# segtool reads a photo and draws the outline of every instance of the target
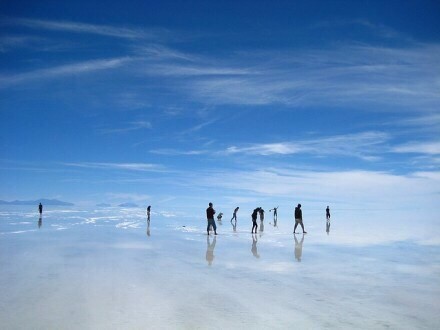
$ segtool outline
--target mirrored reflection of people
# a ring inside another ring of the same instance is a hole
[[[330,220],[329,218],[326,222],[326,231],[327,235],[329,235],[330,229]]]
[[[43,208],[43,206],[40,202],[38,207],[40,216],[41,217],[42,216]]]
[[[253,225],[252,228],[251,233],[254,233],[254,228],[255,230],[255,235],[257,232],[258,226],[257,222],[257,218],[259,210],[259,208],[255,208],[251,216],[252,217],[252,221]]]
[[[277,219],[277,210],[279,206],[275,207],[274,208],[269,210],[270,213],[273,209],[273,215],[274,223]]]
[[[236,232],[237,230],[237,222],[235,221],[233,222],[231,222],[232,228],[233,228],[233,232]]]
[[[303,234],[300,242],[299,243],[296,236],[294,236],[295,242],[295,257],[298,262],[301,262],[302,254],[302,250],[304,239],[304,234]]]
[[[150,222],[148,221],[146,233],[148,237],[152,236],[150,234]]]
[[[40,215],[38,222],[38,228],[41,228],[42,224],[42,216]]]
[[[231,219],[231,223],[233,220],[237,221],[237,213],[239,209],[239,207],[236,207],[233,212],[233,215]]]
[[[206,257],[206,261],[207,261],[209,266],[211,266],[214,259],[214,251],[216,243],[216,236],[214,236],[212,244],[210,241],[210,237],[208,235],[207,237],[207,244]]]
[[[150,204],[147,208],[147,220],[149,224],[150,221],[150,217],[151,207]]]
[[[326,211],[326,218],[329,222],[330,218],[330,211],[329,206],[327,206]]]
[[[302,215],[301,204],[298,204],[296,208],[295,209],[295,224],[293,233],[296,234],[296,229],[299,223],[301,225],[303,232],[303,234],[307,233],[304,229],[303,220]]]
[[[260,258],[260,255],[258,254],[257,245],[257,237],[256,235],[252,235],[253,242],[252,245],[251,251],[254,257],[256,258]]]
[[[215,235],[217,235],[216,228],[217,230],[216,224],[214,218],[215,210],[213,209],[213,205],[210,201],[209,206],[206,210],[207,220],[207,233],[209,236],[209,230],[212,225],[212,229],[213,228]]]

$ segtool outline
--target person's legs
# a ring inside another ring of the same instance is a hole
[[[303,222],[301,221],[299,222],[302,228],[303,232],[303,234],[306,233],[304,229]]]
[[[216,228],[216,224],[214,219],[212,219],[212,225],[215,235],[217,235],[216,230],[217,226]]]
[[[298,221],[295,221],[295,224],[293,233],[295,233],[296,229],[298,225]]]

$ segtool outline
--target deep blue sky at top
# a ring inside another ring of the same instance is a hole
[[[75,200],[166,200],[192,196],[196,199],[207,194],[214,185],[226,204],[238,196],[247,196],[248,200],[289,199],[294,191],[303,199],[328,199],[327,193],[343,180],[346,190],[360,193],[371,189],[364,184],[388,182],[383,190],[392,195],[397,186],[421,186],[418,192],[434,202],[439,191],[440,65],[440,4],[436,1],[114,1],[105,3],[82,1],[3,1],[0,5],[0,16],[1,178],[5,183],[0,191],[0,199],[53,197]],[[298,192],[289,186],[306,185],[313,188]],[[339,202],[348,196],[331,196]]]

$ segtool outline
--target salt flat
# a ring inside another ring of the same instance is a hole
[[[354,211],[333,217],[328,234],[325,219],[317,215],[305,217],[306,235],[292,235],[293,221],[287,214],[279,217],[276,228],[268,213],[257,235],[251,235],[250,213],[243,211],[239,214],[236,229],[230,224],[228,216],[218,225],[218,237],[207,236],[203,209],[193,217],[164,217],[154,213],[149,227],[143,209],[106,208],[90,210],[57,208],[47,208],[40,223],[34,207],[9,207],[0,209],[0,317],[3,329],[133,329],[147,328],[184,329],[288,328],[435,329],[440,325],[440,252],[437,228],[432,220],[419,219],[417,226],[407,220],[387,214],[382,217],[367,215],[360,216]]]

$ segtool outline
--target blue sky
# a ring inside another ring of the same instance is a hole
[[[132,202],[149,204],[183,213],[203,207],[211,200],[226,210],[241,205],[291,205],[300,202],[318,210],[329,203],[335,208],[366,208],[413,209],[414,204],[432,215],[439,200],[440,184],[440,5],[435,1],[373,1],[362,3],[351,1],[250,1],[230,2],[190,1],[111,1],[103,7],[101,3],[40,1],[10,1],[1,3],[0,72],[0,151],[0,199],[57,198],[81,204]]]

